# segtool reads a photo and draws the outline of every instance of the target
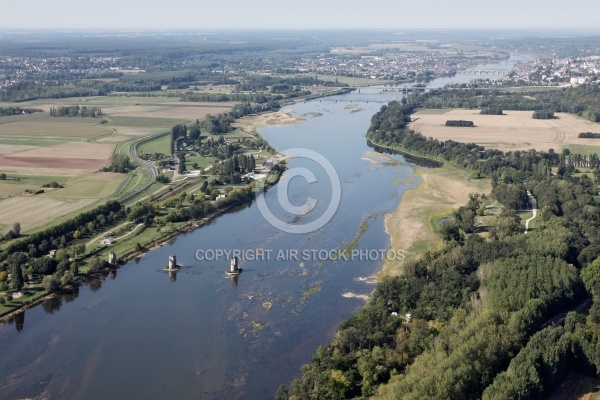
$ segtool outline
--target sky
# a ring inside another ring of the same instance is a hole
[[[105,0],[97,1],[75,0],[0,0],[0,29],[43,29],[47,28],[66,29],[284,29],[363,28],[409,29],[452,28],[481,29],[600,29],[600,0],[571,0],[567,1],[547,0],[374,0],[296,0],[162,0]]]

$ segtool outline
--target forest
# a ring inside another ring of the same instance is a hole
[[[532,399],[548,397],[570,370],[596,377],[600,369],[600,208],[596,202],[598,173],[578,174],[570,153],[528,151],[502,152],[475,145],[429,139],[406,128],[412,113],[424,104],[441,103],[431,94],[422,94],[385,105],[372,119],[367,138],[375,143],[453,164],[491,178],[493,198],[503,205],[502,210],[486,228],[488,236],[483,238],[474,220],[485,211],[486,196],[473,193],[466,204],[455,211],[451,220],[442,225],[440,232],[446,244],[441,251],[424,253],[421,258],[405,264],[403,275],[381,279],[365,306],[339,326],[333,340],[316,351],[310,362],[302,367],[301,375],[288,386],[280,386],[275,399],[341,399],[371,396],[384,399],[460,398],[465,399]],[[518,211],[527,207],[526,189],[536,197],[539,209],[537,229],[524,234]],[[444,99],[450,103],[453,91]],[[461,102],[468,97],[461,91]]]

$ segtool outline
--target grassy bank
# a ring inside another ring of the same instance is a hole
[[[447,164],[440,168],[427,169],[419,167],[415,167],[415,174],[419,177],[420,181],[418,185],[404,194],[397,208],[393,213],[386,216],[385,222],[386,230],[391,237],[391,250],[404,252],[405,258],[401,260],[385,260],[381,274],[387,275],[398,275],[402,273],[403,265],[408,261],[421,256],[427,251],[434,251],[440,249],[443,245],[443,240],[437,235],[438,220],[448,216],[456,209],[468,201],[468,195],[475,192],[489,194],[491,190],[491,184],[489,179],[470,179],[467,172]]]

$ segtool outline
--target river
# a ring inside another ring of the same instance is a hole
[[[316,348],[333,337],[337,324],[354,313],[374,287],[372,277],[381,267],[381,257],[402,257],[402,253],[386,253],[390,240],[384,229],[383,215],[394,210],[404,192],[418,183],[411,167],[400,155],[380,155],[367,146],[364,136],[374,113],[384,104],[402,95],[379,86],[291,106],[294,115],[307,119],[303,124],[263,129],[259,132],[278,150],[300,148],[303,155],[321,154],[332,166],[334,174],[312,159],[293,157],[280,183],[266,192],[263,200],[274,217],[266,219],[257,202],[240,206],[204,226],[144,255],[103,279],[81,286],[78,293],[49,300],[0,327],[0,398],[99,399],[143,398],[148,399],[270,399],[279,385],[293,379]],[[286,229],[319,220],[337,193],[342,196],[330,220],[311,233],[288,233],[275,228],[269,221],[277,217]],[[235,278],[225,274],[231,253],[217,256],[219,251],[239,251],[242,273]],[[307,211],[293,214],[283,209],[279,187],[286,188],[290,205]],[[182,268],[174,275],[163,271],[170,255],[175,253]],[[459,75],[430,83],[431,88],[454,82],[468,81],[474,76]],[[332,259],[343,248],[356,251],[344,259]],[[314,172],[314,184],[294,173]],[[314,210],[306,205],[316,199]],[[334,185],[339,178],[339,191]]]

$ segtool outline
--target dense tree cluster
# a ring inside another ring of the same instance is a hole
[[[235,188],[229,192],[226,197],[219,198],[216,202],[210,201],[202,201],[196,202],[192,205],[174,210],[170,211],[167,215],[163,217],[165,221],[170,222],[186,221],[204,218],[219,209],[225,208],[245,202],[254,198],[255,194],[253,185],[246,185]]]
[[[121,173],[125,173],[129,172],[132,166],[131,164],[129,155],[125,154],[118,153],[114,153],[110,159],[110,166],[103,168],[103,171],[107,171]]]
[[[412,107],[409,103],[391,103],[374,116],[368,136],[374,143],[394,147],[488,173],[492,178],[492,196],[506,207],[491,223],[487,240],[476,234],[475,217],[480,213],[484,198],[475,194],[439,229],[448,246],[438,252],[424,254],[420,259],[405,264],[403,276],[383,278],[367,303],[357,314],[339,325],[334,341],[316,350],[310,363],[302,367],[302,375],[288,387],[281,387],[277,399],[338,399],[371,396],[384,399],[458,398],[465,399],[519,399],[542,398],[551,392],[571,368],[595,373],[600,369],[600,208],[593,197],[597,194],[596,183],[586,175],[572,176],[573,164],[591,162],[566,153],[528,151],[504,153],[474,145],[428,139],[405,128]],[[527,206],[526,187],[537,199],[539,212],[537,229],[524,234],[517,210]],[[592,294],[593,304],[586,319],[584,314],[566,312],[575,308],[585,313],[586,297]],[[551,167],[559,168],[559,173],[552,174]]]
[[[536,110],[532,115],[533,120],[534,119],[554,119],[555,117],[554,112],[550,110]]]
[[[483,115],[504,115],[503,111],[501,107],[495,107],[491,106],[493,107],[485,107],[481,109],[480,114]]]
[[[11,107],[0,107],[0,117],[3,116],[17,115],[26,114],[31,114],[37,112],[41,112],[44,110],[31,108]]]
[[[242,175],[253,171],[256,167],[256,161],[253,155],[248,156],[243,154],[236,154],[213,166],[214,170],[214,174],[218,175],[218,180],[225,183],[240,183],[242,180]]]
[[[473,127],[475,126],[473,122],[474,121],[460,120],[447,120],[445,124],[445,126],[452,127]]]
[[[600,133],[588,132],[582,132],[578,134],[578,138],[587,138],[596,139],[600,139]]]
[[[102,110],[98,107],[94,107],[80,106],[77,105],[73,106],[61,106],[56,108],[52,107],[50,110],[50,117],[85,117],[96,118],[102,116]]]

